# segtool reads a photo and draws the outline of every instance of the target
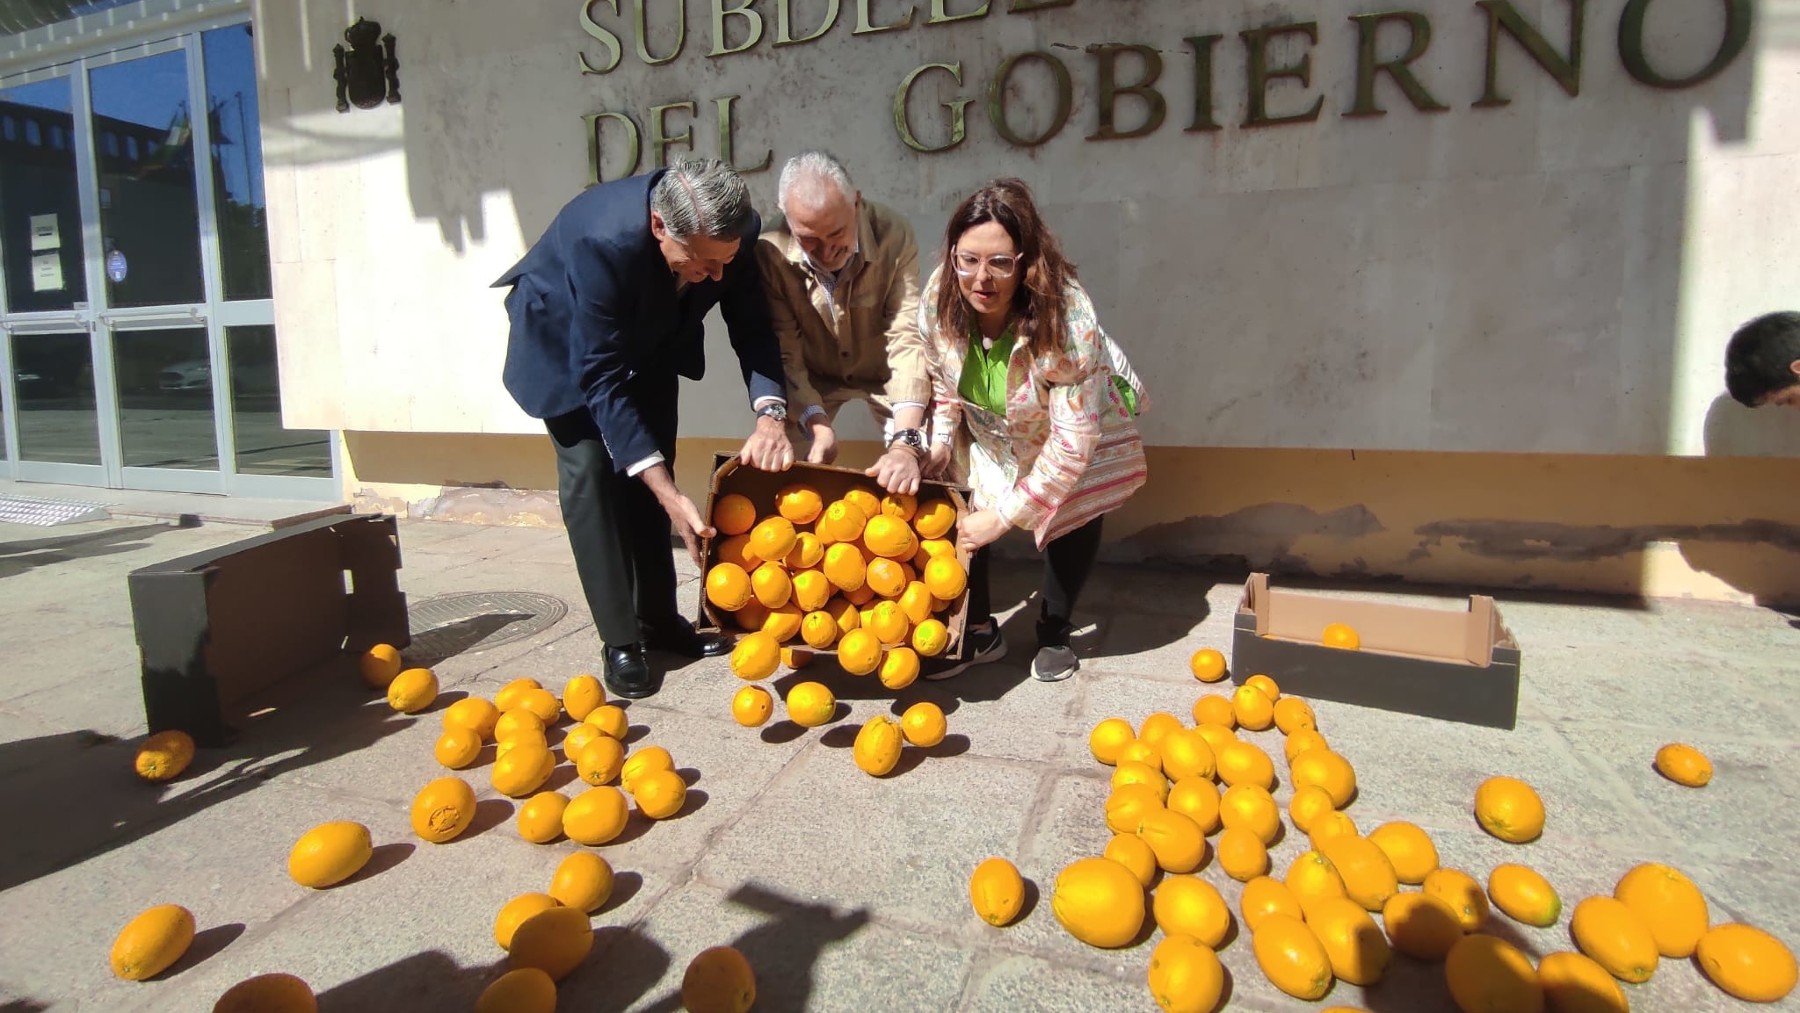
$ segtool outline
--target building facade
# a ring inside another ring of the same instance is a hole
[[[0,51],[0,247],[6,278],[6,475],[247,495],[281,489],[434,516],[554,523],[554,470],[548,441],[499,386],[507,322],[491,283],[578,189],[692,153],[726,158],[743,170],[766,217],[781,160],[811,146],[833,150],[868,194],[908,216],[931,269],[950,208],[983,179],[1012,174],[1032,184],[1112,333],[1150,384],[1150,485],[1108,525],[1108,556],[1336,577],[1786,602],[1800,600],[1800,419],[1740,408],[1722,392],[1723,343],[1743,320],[1794,305],[1800,149],[1800,25],[1780,5],[1744,0],[1418,0],[1402,9],[1311,0],[1156,4],[1110,0],[516,0],[512,2],[140,2],[66,5],[74,18],[17,27]],[[698,496],[713,452],[733,449],[751,421],[721,329],[713,330],[707,379],[684,386],[680,482]],[[396,102],[380,77],[386,47],[344,34],[361,17],[394,38]],[[874,425],[853,408],[850,459],[873,454]],[[363,100],[339,100],[337,47]]]

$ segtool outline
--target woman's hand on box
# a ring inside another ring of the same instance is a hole
[[[1011,525],[995,511],[986,509],[972,512],[958,524],[957,544],[959,549],[971,552],[978,550],[997,540],[1009,530]]]
[[[943,479],[950,470],[953,455],[951,445],[934,440],[921,469],[925,478]]]

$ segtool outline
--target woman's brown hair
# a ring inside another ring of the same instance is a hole
[[[1002,178],[987,183],[963,200],[953,212],[946,230],[936,307],[939,324],[948,333],[967,341],[973,325],[971,310],[954,278],[954,251],[964,231],[990,221],[1003,226],[1019,251],[1023,274],[1012,304],[1015,333],[1024,338],[1031,353],[1037,357],[1062,348],[1067,337],[1064,311],[1067,286],[1076,280],[1076,266],[1064,256],[1056,238],[1040,218],[1029,187],[1019,178]]]

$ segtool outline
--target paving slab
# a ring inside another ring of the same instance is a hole
[[[968,913],[967,874],[981,859],[1009,852],[1029,811],[1037,775],[1019,764],[969,756],[930,757],[911,769],[878,780],[856,768],[847,740],[834,747],[811,746],[753,808],[717,837],[698,869],[701,878],[718,885],[755,879],[778,891],[800,899],[854,898],[894,923],[924,930],[961,921]]]
[[[1012,1013],[1019,1010],[1032,1010],[1044,1013],[1085,1013],[1092,1010],[1144,1009],[1149,996],[1148,982],[1133,983],[1111,975],[1061,965],[1054,962],[1022,955],[1007,955],[981,969],[963,1008],[974,1013]]]
[[[0,690],[0,808],[18,825],[0,869],[0,924],[33,927],[0,940],[0,1004],[25,1009],[205,1009],[229,983],[272,969],[302,974],[329,1010],[465,1009],[500,969],[491,920],[507,897],[542,888],[573,842],[525,843],[481,764],[464,773],[481,800],[475,833],[432,847],[410,835],[406,809],[420,785],[446,773],[431,756],[444,708],[465,693],[491,696],[514,677],[533,675],[556,692],[572,674],[601,671],[601,652],[560,532],[403,520],[403,587],[415,603],[440,594],[513,588],[555,595],[570,607],[562,621],[515,643],[475,647],[437,663],[443,696],[421,715],[397,716],[346,667],[277,686],[231,747],[203,751],[188,774],[165,786],[144,785],[128,772],[143,720],[124,575],[133,567],[243,537],[241,527],[157,528],[116,521],[77,526],[84,541],[0,555],[0,647],[13,662]],[[1064,864],[1103,849],[1107,769],[1091,760],[1086,733],[1100,718],[1167,711],[1186,721],[1199,694],[1231,690],[1192,680],[1185,659],[1201,645],[1226,650],[1241,580],[1167,569],[1101,566],[1076,618],[1097,628],[1076,643],[1084,668],[1066,684],[1030,680],[1037,562],[998,561],[994,597],[1013,651],[1005,662],[895,692],[824,663],[770,680],[777,692],[807,678],[831,685],[843,705],[828,727],[803,731],[780,716],[762,729],[742,729],[728,715],[739,682],[720,658],[671,670],[660,695],[627,704],[633,746],[666,745],[691,780],[694,803],[680,818],[656,823],[635,815],[621,839],[598,849],[619,873],[618,900],[595,916],[596,951],[562,986],[562,1008],[673,1010],[684,965],[705,946],[732,942],[752,958],[766,1009],[1150,1009],[1144,968],[1158,931],[1119,951],[1088,948],[1060,929],[1044,894]],[[1640,861],[1663,861],[1686,870],[1706,892],[1716,920],[1743,919],[1800,942],[1800,887],[1784,845],[1797,836],[1800,701],[1788,692],[1797,633],[1787,616],[1745,607],[1519,594],[1500,598],[1526,658],[1519,728],[1501,732],[1314,700],[1322,731],[1357,768],[1360,792],[1348,811],[1365,832],[1387,819],[1410,819],[1430,831],[1445,863],[1478,875],[1510,860],[1542,870],[1572,907]],[[103,959],[114,933],[136,910],[167,899],[189,905],[205,931],[193,954],[162,980],[133,986],[111,980]],[[285,852],[302,830],[332,817],[363,820],[383,849],[371,872],[333,891],[303,891],[285,877]],[[857,770],[849,750],[859,723],[922,699],[946,710],[952,738],[933,751],[908,750],[899,772],[878,780]],[[1481,832],[1469,811],[1476,784],[1500,772],[1533,782],[1551,810],[1542,839],[1512,846]],[[1024,918],[1005,930],[982,924],[968,908],[967,873],[989,854],[1012,858],[1037,891]],[[1386,1012],[1449,1009],[1440,967],[1398,959],[1385,981],[1367,991],[1339,984],[1327,1000]],[[1628,988],[1637,1009],[1738,1009],[1686,962],[1670,962],[1646,985]],[[1306,1009],[1266,982],[1243,934],[1223,949],[1234,1009]],[[1688,740],[1713,756],[1716,778],[1707,789],[1679,789],[1648,769],[1656,745]],[[1570,948],[1566,914],[1556,927],[1533,930],[1497,915],[1492,929],[1538,954]],[[1338,586],[1320,593],[1455,606],[1454,593]],[[1210,862],[1200,873],[1235,907],[1242,888]],[[1277,872],[1309,844],[1291,832],[1270,848]],[[1286,782],[1279,732],[1241,733],[1269,753]],[[691,613],[700,585],[679,560],[681,606]],[[579,785],[563,761],[551,783],[571,795]],[[45,537],[0,526],[0,543]]]

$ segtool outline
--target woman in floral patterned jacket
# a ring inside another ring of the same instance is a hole
[[[1097,322],[1091,301],[1037,211],[1028,187],[1017,179],[989,182],[959,204],[948,223],[940,266],[927,283],[920,300],[920,329],[933,384],[932,439],[926,471],[964,479],[974,490],[974,511],[959,525],[959,548],[971,552],[966,662],[927,670],[926,678],[947,678],[974,664],[997,660],[1006,650],[989,602],[987,546],[1014,527],[1031,530],[1046,559],[1032,675],[1045,682],[1065,679],[1078,667],[1069,643],[1071,612],[1097,556],[1103,515],[1121,505],[1146,479],[1145,457],[1133,416],[1145,407],[1137,378]]]

